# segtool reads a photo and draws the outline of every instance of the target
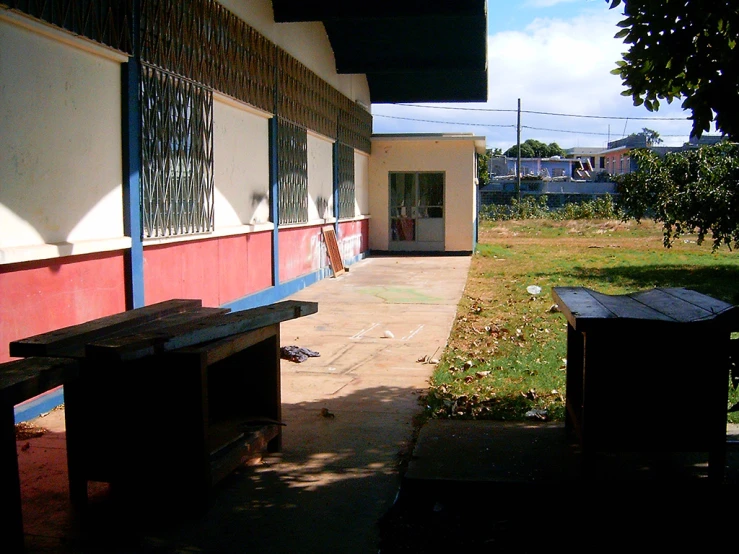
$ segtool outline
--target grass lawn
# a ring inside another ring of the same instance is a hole
[[[541,220],[482,221],[478,248],[473,257],[466,287],[447,347],[434,374],[426,401],[425,417],[521,420],[534,417],[563,421],[566,360],[566,320],[554,307],[551,291],[555,286],[584,286],[609,294],[623,294],[656,287],[686,287],[734,304],[739,304],[739,254],[725,249],[712,253],[710,241],[698,246],[695,236],[684,236],[670,249],[663,247],[661,227],[651,222],[634,222],[583,220],[563,221]],[[739,392],[730,387],[729,406],[739,402]],[[656,405],[679,403],[685,399],[655,399]],[[739,424],[739,412],[727,413],[728,421]],[[542,289],[537,295],[526,290],[532,285]],[[615,382],[626,390],[631,384]]]

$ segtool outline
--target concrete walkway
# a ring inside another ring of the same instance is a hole
[[[122,510],[109,500],[104,485],[93,491],[92,510],[83,516],[72,511],[68,503],[64,446],[63,411],[56,411],[34,421],[49,430],[43,437],[18,441],[24,504],[24,522],[28,552],[148,552],[229,553],[259,552],[280,553],[377,553],[379,544],[378,519],[391,507],[399,489],[399,458],[411,446],[414,416],[421,413],[419,398],[425,390],[434,367],[418,360],[440,355],[446,343],[466,281],[470,257],[371,257],[352,266],[347,274],[321,281],[291,298],[318,302],[318,314],[282,323],[280,344],[301,346],[321,353],[301,363],[282,361],[282,390],[284,430],[282,453],[266,457],[261,464],[242,469],[217,487],[209,512],[186,521],[146,523],[138,519],[135,508]],[[152,431],[165,433],[168,426],[178,424],[174,413],[171,421],[151,421]],[[133,406],[111,406],[111,409],[137,409]]]
[[[215,491],[208,512],[186,519],[148,521],[139,517],[140,507],[124,507],[113,501],[104,483],[91,488],[91,508],[85,515],[73,512],[69,506],[62,409],[34,421],[48,430],[42,437],[17,441],[23,496],[27,553],[224,554],[254,552],[302,554],[390,554],[416,552],[538,552],[572,539],[577,550],[623,549],[636,552],[723,547],[726,532],[735,524],[732,506],[739,491],[739,426],[727,425],[728,450],[725,483],[707,480],[707,453],[603,454],[585,477],[579,448],[566,440],[563,423],[432,420],[422,428],[401,484],[399,455],[408,453],[414,436],[413,418],[422,412],[419,402],[434,367],[418,360],[439,355],[446,344],[469,270],[470,257],[375,257],[352,266],[348,274],[321,281],[292,298],[319,302],[318,314],[282,323],[281,344],[305,347],[321,353],[299,364],[282,360],[283,450],[231,475]],[[151,433],[165,432],[179,421],[174,413],[169,421],[151,421]],[[655,405],[655,416],[674,426],[670,413]],[[377,523],[385,515],[382,545]],[[129,411],[137,406],[110,406]]]

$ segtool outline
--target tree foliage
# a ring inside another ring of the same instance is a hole
[[[482,187],[488,184],[489,180],[489,170],[488,168],[490,159],[494,154],[493,150],[487,149],[484,154],[477,154],[478,187]]]
[[[657,145],[663,142],[658,132],[651,129],[644,127],[639,135],[644,135],[647,146],[649,147]]]
[[[698,233],[698,245],[710,234],[714,251],[724,245],[735,248],[739,247],[739,144],[724,142],[715,145],[666,154],[663,159],[649,149],[637,149],[630,152],[637,162],[637,171],[616,177],[621,198],[620,205],[626,216],[639,220],[649,217],[663,224],[664,245],[669,248],[674,240],[687,233]]]
[[[660,2],[652,0],[605,0],[612,9],[623,4],[624,19],[618,24],[621,29],[615,36],[622,39],[630,47],[612,73],[620,76],[626,88],[621,94],[632,97],[635,105],[644,105],[649,111],[658,111],[662,99],[669,103],[681,98],[683,108],[691,111],[692,136],[700,137],[714,121],[718,130],[734,139],[739,137],[739,60],[739,3],[733,0],[665,0]]]
[[[548,145],[540,141],[533,139],[527,139],[525,142],[521,143],[521,158],[544,158],[554,156],[563,156],[564,152],[560,146],[555,142],[551,143]],[[503,154],[507,157],[517,157],[518,153],[517,145],[514,145]]]

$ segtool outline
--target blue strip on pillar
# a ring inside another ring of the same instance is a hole
[[[140,196],[141,192],[141,112],[139,96],[140,78],[140,66],[138,57],[140,3],[134,0],[132,15],[133,55],[122,69],[123,174],[123,205],[124,233],[131,238],[131,248],[125,257],[126,285],[126,309],[134,309],[145,305],[144,290],[144,275],[141,206]]]
[[[269,127],[269,162],[270,184],[270,216],[274,226],[272,237],[272,250],[273,254],[272,265],[272,278],[273,286],[278,286],[280,283],[279,268],[279,235],[278,231],[279,219],[279,201],[278,196],[279,192],[278,177],[278,143],[277,139],[278,129],[278,125],[277,116],[270,118]]]

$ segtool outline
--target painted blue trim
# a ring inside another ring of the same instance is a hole
[[[333,274],[329,266],[306,275],[287,282],[275,287],[271,287],[267,289],[220,306],[235,311],[239,311],[271,304],[279,301],[325,278],[330,278]],[[369,255],[369,252],[363,252],[351,259],[346,265],[350,265],[363,259]]]
[[[323,268],[314,272],[279,285],[242,298],[233,302],[225,304],[221,307],[229,308],[233,311],[239,311],[250,308],[262,306],[276,302],[309,286],[327,277],[331,277],[331,272],[330,268]]]
[[[131,247],[125,259],[126,303],[127,310],[145,306],[144,287],[144,267],[142,231],[140,170],[141,166],[141,112],[139,96],[140,78],[140,65],[137,59],[132,57],[123,67],[123,165],[124,169],[123,186],[124,233],[131,238]]]
[[[475,217],[473,223],[473,231],[474,229],[473,238],[472,251],[474,252],[477,246],[479,239],[479,218],[481,195],[479,188],[476,187],[476,208]]]
[[[268,128],[269,132],[269,167],[270,189],[270,218],[273,223],[272,240],[272,280],[273,286],[279,286],[280,282],[279,269],[279,196],[278,169],[278,142],[277,138],[278,132],[278,118],[275,116],[270,119]]]
[[[58,387],[48,392],[17,405],[14,409],[15,424],[28,421],[48,412],[64,403],[63,387]]]

